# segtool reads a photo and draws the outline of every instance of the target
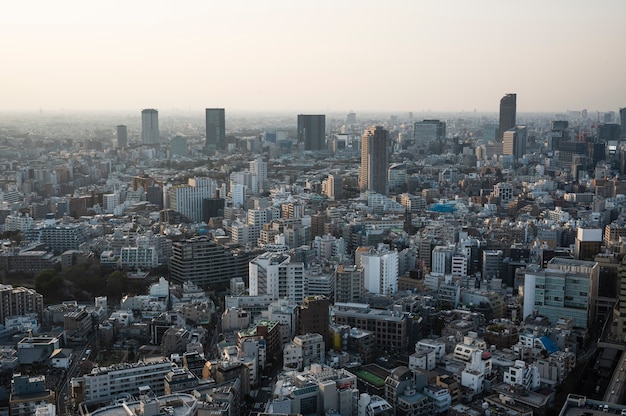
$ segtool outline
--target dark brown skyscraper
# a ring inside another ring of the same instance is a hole
[[[499,124],[498,136],[498,141],[502,142],[504,132],[516,126],[516,94],[511,93],[505,95],[500,101]]]
[[[388,192],[388,182],[387,178],[388,162],[388,131],[379,126],[373,126],[366,130],[362,136],[361,163],[359,181],[359,189],[362,191],[373,191],[386,196]]]

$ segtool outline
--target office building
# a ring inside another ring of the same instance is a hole
[[[142,144],[147,145],[152,145],[160,143],[160,136],[158,118],[158,111],[154,109],[143,109],[142,112]]]
[[[206,122],[206,142],[205,149],[207,153],[213,153],[216,151],[222,151],[227,149],[225,134],[225,112],[224,108],[208,108],[205,110]]]
[[[586,329],[595,322],[599,275],[599,266],[597,262],[566,259],[555,257],[548,262],[548,269],[542,269],[529,267],[525,274],[523,292],[523,318],[530,316],[535,312],[546,317],[554,324],[564,316],[572,319],[574,327]]]
[[[620,108],[619,110],[620,118],[621,134],[621,138],[622,140],[626,140],[626,108]]]
[[[498,141],[502,142],[504,134],[506,131],[516,126],[516,94],[511,93],[505,95],[500,101],[499,122]]]
[[[362,191],[373,191],[386,196],[388,192],[387,167],[388,169],[388,131],[379,126],[373,126],[365,131],[362,137],[361,162],[359,177],[359,189]]]
[[[235,277],[245,277],[248,273],[248,256],[244,253],[236,253],[213,241],[208,236],[199,236],[187,240],[177,241],[172,244],[172,255],[170,259],[170,274],[172,281],[180,284],[190,281],[200,286],[215,284],[225,284]]]
[[[304,146],[304,150],[317,151],[326,150],[325,133],[325,115],[306,115],[300,114],[297,118],[297,123],[298,143],[302,143]]]
[[[595,256],[600,253],[603,240],[602,229],[600,228],[587,228],[579,227],[577,230],[577,234],[575,239],[574,252],[574,257],[579,260],[585,260],[589,261],[594,260]]]
[[[376,348],[387,352],[396,351],[405,352],[409,341],[409,332],[408,313],[402,312],[402,305],[395,305],[393,311],[371,308],[369,304],[355,303],[342,303],[336,302],[331,308],[331,314],[334,318],[334,325],[348,325],[352,328],[356,328],[374,333],[375,337]]]
[[[433,141],[441,141],[446,139],[446,123],[439,120],[432,120],[425,120],[414,123],[413,139],[416,144],[424,144]]]
[[[307,296],[303,301],[298,314],[298,334],[316,333],[321,335],[326,346],[330,346],[329,329],[330,318],[329,315],[329,308],[330,302],[328,298],[324,296]]]
[[[216,217],[224,217],[225,199],[223,198],[207,198],[203,200],[203,212],[202,216],[203,220],[208,222],[209,219]]]
[[[128,146],[127,126],[123,125],[118,125],[117,127],[116,125],[117,141],[117,148],[124,148]]]
[[[172,138],[170,144],[171,157],[188,157],[188,147],[187,138],[182,136],[177,136]]]
[[[504,132],[502,142],[503,140],[503,155],[512,155],[516,160],[522,158],[526,154],[527,138],[527,128],[524,126],[518,126]]]

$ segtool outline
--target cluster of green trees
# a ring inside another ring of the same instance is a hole
[[[92,301],[94,297],[104,295],[113,301],[119,301],[126,293],[143,290],[136,284],[130,282],[125,271],[111,271],[96,264],[79,264],[65,270],[47,270],[39,273],[35,278],[35,289],[44,296],[45,303],[53,303],[65,300]]]

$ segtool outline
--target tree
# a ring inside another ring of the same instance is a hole
[[[116,299],[117,300],[121,299],[122,295],[127,292],[128,288],[128,283],[126,274],[120,271],[113,271],[107,278],[105,291],[106,295],[112,299]]]

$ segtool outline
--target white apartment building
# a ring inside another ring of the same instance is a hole
[[[528,364],[522,360],[516,360],[514,366],[508,368],[504,373],[504,382],[513,386],[521,386],[529,390],[534,390],[540,387],[540,375],[538,367],[534,364]]]
[[[271,296],[273,300],[286,298],[291,302],[300,303],[304,297],[305,293],[304,264],[299,262],[291,263],[289,256],[281,253],[273,253],[269,252],[261,255],[249,262],[249,275],[250,295],[254,296],[267,294]]]
[[[179,212],[197,223],[203,220],[202,216],[203,200],[212,198],[217,188],[215,181],[209,178],[200,178],[196,177],[188,179],[188,184],[174,186],[170,188],[168,193],[169,197],[169,207],[174,210]]]
[[[452,257],[454,252],[454,246],[437,246],[432,250],[431,265],[431,272],[435,273],[446,274],[451,274]]]
[[[96,367],[89,373],[71,380],[73,398],[78,403],[91,401],[96,402],[109,401],[114,398],[126,394],[138,395],[139,387],[149,386],[156,395],[164,395],[164,378],[167,373],[173,370],[175,364],[167,360],[162,361],[115,364],[109,367]]]
[[[365,253],[362,253],[360,257],[360,265],[363,269],[364,283],[364,289],[372,293],[391,295],[397,292],[398,286],[398,253],[395,249],[392,251],[381,245],[378,250],[372,249]]]
[[[148,237],[144,236],[137,237],[136,247],[121,247],[119,262],[120,266],[133,269],[151,269],[158,266],[158,255],[157,250],[154,246],[150,246]]]

